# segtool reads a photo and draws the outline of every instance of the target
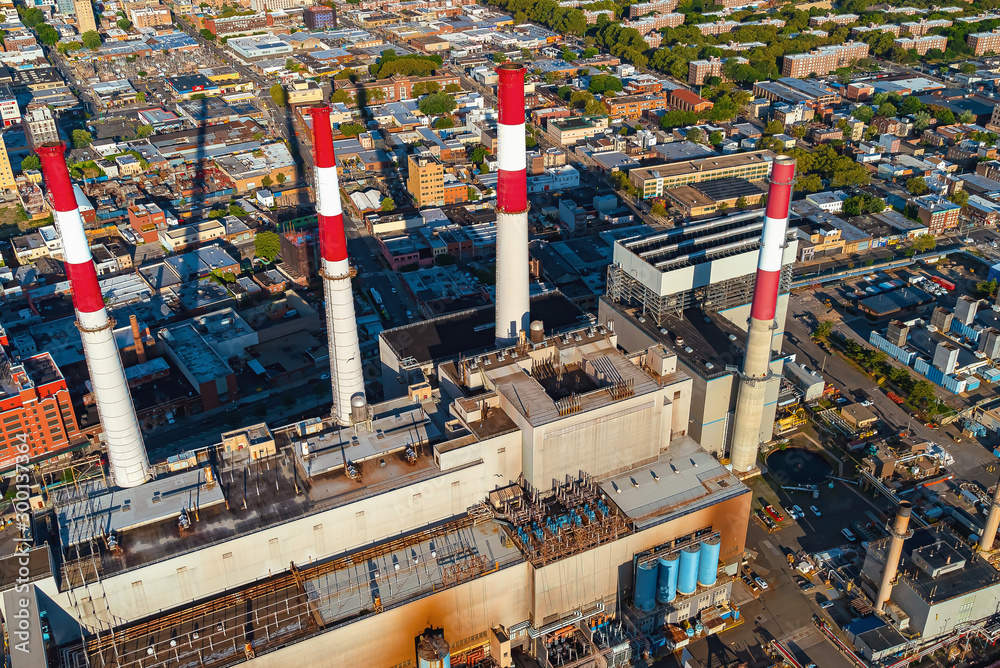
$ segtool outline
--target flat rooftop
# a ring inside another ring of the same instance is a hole
[[[418,364],[457,357],[460,354],[475,354],[495,349],[495,306],[491,305],[382,331],[379,339],[389,345],[399,361],[409,359]],[[558,331],[583,324],[586,319],[582,311],[560,292],[550,292],[533,298],[530,303],[531,320],[543,320],[547,331]]]
[[[642,261],[662,273],[681,267],[702,264],[738,253],[756,253],[760,249],[764,210],[759,210],[685,226],[633,239],[621,240],[617,245],[636,256]]]
[[[502,527],[493,521],[476,524],[465,516],[451,521],[392,538],[358,553],[336,555],[322,561],[299,565],[297,576],[287,572],[260,580],[245,587],[213,598],[211,605],[180,609],[150,618],[116,629],[114,641],[108,635],[88,641],[86,649],[91,667],[141,668],[149,664],[150,656],[170,657],[176,665],[219,665],[243,658],[243,644],[247,639],[243,622],[252,616],[254,633],[250,641],[258,655],[323,631],[316,618],[327,628],[375,614],[375,598],[387,609],[500,569],[524,562],[516,547],[507,547]]]
[[[71,546],[132,529],[170,519],[176,520],[182,511],[193,511],[223,503],[225,499],[221,486],[206,480],[205,471],[199,468],[156,479],[138,487],[129,489],[108,489],[102,481],[87,481],[81,485],[81,490],[70,498],[54,498],[62,546]]]
[[[970,594],[986,587],[1000,583],[1000,573],[948,529],[941,527],[929,527],[914,530],[912,537],[904,541],[902,558],[899,571],[901,581],[911,587],[922,599],[931,604]],[[914,563],[914,556],[927,553],[926,548],[939,543],[945,544],[951,554],[957,553],[965,562],[964,567],[932,576],[922,567]],[[888,537],[869,543],[869,552],[874,559],[884,564],[889,541]]]
[[[634,521],[637,530],[642,530],[659,523],[670,521],[682,513],[688,513],[749,492],[750,490],[716,459],[689,436],[685,435],[671,441],[667,452],[661,455],[657,462],[604,480],[598,484],[607,496],[623,513]]]

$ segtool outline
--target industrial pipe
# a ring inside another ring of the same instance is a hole
[[[874,608],[878,613],[883,613],[886,603],[890,597],[892,589],[892,584],[897,572],[902,551],[904,541],[912,535],[908,528],[912,507],[911,503],[907,501],[902,501],[899,507],[890,536],[881,582],[876,596]]]
[[[310,109],[313,124],[314,146],[314,179],[322,265],[320,273],[323,279],[333,400],[332,414],[335,420],[344,427],[352,425],[352,397],[365,398],[365,389],[362,362],[354,306],[354,302],[333,139],[329,105],[319,105]]]
[[[510,345],[517,342],[521,330],[527,333],[529,326],[529,272],[525,121],[525,67],[520,64],[506,63],[498,67],[498,179],[496,209],[497,214],[496,273],[496,341],[498,345]]]
[[[775,319],[780,278],[787,237],[789,212],[795,172],[795,159],[781,154],[773,161],[768,196],[749,322],[746,346],[737,401],[730,458],[733,472],[738,474],[750,472],[756,465],[767,382],[770,376],[770,365],[772,333],[776,326]]]
[[[38,150],[45,183],[52,200],[54,223],[62,243],[65,268],[73,293],[72,298],[100,419],[106,440],[110,470],[115,484],[124,488],[140,486],[150,477],[147,454],[113,333],[113,321],[109,318],[97,278],[95,267],[65,160],[63,143],[53,142],[42,145]]]

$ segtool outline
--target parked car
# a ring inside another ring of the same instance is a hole
[[[755,582],[758,584],[761,589],[765,589],[769,588],[767,582],[760,577],[759,576],[755,578]]]
[[[861,406],[868,407],[869,407],[873,405],[873,401],[871,400],[865,400],[861,402]]]
[[[856,536],[846,527],[842,529],[842,533],[846,539],[852,542],[856,541]]]
[[[826,600],[819,604],[822,609],[828,609],[834,606],[834,601],[830,600]]]
[[[801,519],[805,517],[805,513],[802,510],[798,505],[793,505],[792,509],[795,513],[797,515],[796,519]]]
[[[811,507],[810,505],[810,510],[816,517],[820,517],[823,515],[822,514],[818,508],[814,505],[813,505]]]

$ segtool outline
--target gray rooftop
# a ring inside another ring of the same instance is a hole
[[[606,495],[629,517],[634,520],[638,530],[673,519],[680,512],[688,513],[698,508],[718,503],[725,499],[749,493],[749,489],[694,440],[687,435],[671,440],[668,450],[656,462],[607,479],[599,483]]]

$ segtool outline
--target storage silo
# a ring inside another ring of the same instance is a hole
[[[699,561],[698,578],[698,584],[708,587],[716,585],[718,568],[721,551],[721,537],[717,534],[702,541],[701,545],[702,547]]]
[[[699,557],[701,549],[701,542],[696,542],[686,546],[681,550],[679,562],[679,569],[677,587],[677,592],[683,595],[693,594],[697,588]]]
[[[676,598],[679,566],[679,553],[675,552],[658,559],[658,575],[657,584],[656,601],[662,604],[671,602]]]
[[[652,560],[638,565],[636,569],[634,593],[634,604],[637,609],[644,612],[648,612],[654,610],[657,584],[657,560]]]
[[[442,629],[427,628],[424,633],[417,637],[417,646],[416,651],[418,662],[418,668],[450,668],[450,644],[445,640]]]

